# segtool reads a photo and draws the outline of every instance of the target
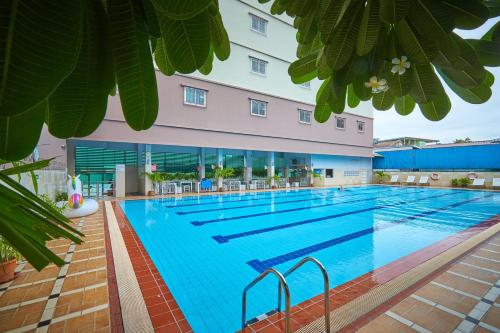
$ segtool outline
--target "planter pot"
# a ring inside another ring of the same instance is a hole
[[[156,194],[155,191],[148,191],[147,194],[149,196],[154,196]]]
[[[15,276],[15,270],[17,261],[15,258],[11,260],[0,264],[0,284],[3,283],[13,280]]]

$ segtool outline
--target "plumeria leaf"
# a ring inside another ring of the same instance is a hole
[[[302,58],[297,60],[291,64],[288,70],[289,75],[291,76],[292,82],[298,84],[310,81],[317,76],[317,68],[316,63],[319,52],[311,54]]]
[[[168,58],[168,56],[165,49],[164,42],[163,38],[159,38],[156,43],[156,48],[154,54],[154,56],[156,64],[162,73],[168,76],[170,76],[174,74],[175,73],[175,69]]]
[[[396,34],[397,40],[402,49],[407,57],[414,63],[428,64],[437,54],[437,49],[433,43],[422,36],[412,28],[406,20],[401,20],[396,27]]]
[[[411,72],[413,81],[410,90],[410,94],[417,103],[428,103],[432,101],[439,92],[443,89],[440,82],[435,73],[431,65],[417,64],[412,64],[413,69]]]
[[[397,97],[396,96],[394,105],[397,113],[404,116],[409,115],[414,109],[416,104],[412,97],[410,95],[406,95],[404,96]]]
[[[355,94],[354,89],[352,84],[350,84],[347,89],[347,103],[350,108],[356,108],[360,103],[361,102],[358,96]]]
[[[373,95],[372,100],[372,104],[375,109],[383,111],[388,110],[392,107],[394,103],[395,97],[390,88],[388,90],[380,92]]]
[[[356,53],[361,56],[368,54],[372,49],[377,41],[381,23],[379,16],[379,0],[368,0],[364,9],[356,46]]]
[[[452,80],[447,77],[443,72],[439,71],[438,72],[446,83],[460,98],[469,103],[474,104],[479,104],[484,103],[490,99],[492,92],[490,86],[490,80],[491,76],[488,75],[485,79],[483,83],[476,87],[467,89],[462,87],[458,85]]]
[[[385,22],[390,24],[394,24],[398,22],[402,19],[408,14],[410,8],[411,0],[380,0],[380,18]]]
[[[487,7],[482,4],[480,0],[443,0],[442,2],[445,7],[450,10],[453,17],[454,21],[456,27],[462,29],[474,29],[484,24],[489,17],[489,11]]]
[[[350,4],[352,0],[329,0],[326,8],[322,17],[322,23],[320,26],[320,31],[321,39],[324,44],[329,44],[332,39],[334,35],[335,30],[337,26],[343,17],[346,10]]]
[[[436,96],[435,96],[433,100],[427,103],[419,103],[419,107],[421,111],[425,118],[432,121],[437,121],[441,120],[448,114],[451,109],[451,103],[449,98],[444,91]]]
[[[222,61],[226,60],[229,56],[230,52],[230,43],[228,35],[226,30],[224,27],[221,16],[218,12],[216,16],[209,16],[210,31],[210,35],[212,40],[212,46],[215,53],[218,59]]]
[[[477,53],[479,61],[482,65],[490,67],[495,67],[500,66],[500,40],[496,41],[478,40],[472,39],[468,39],[467,42],[474,48]]]
[[[323,82],[318,91],[316,104],[314,112],[314,119],[320,123],[326,122],[329,118],[332,112],[328,102],[331,90],[330,85],[330,79]]]
[[[213,0],[192,0],[188,1],[182,0],[151,0],[157,11],[159,11],[163,15],[175,20],[184,20],[189,19],[199,14],[207,9],[213,2]]]

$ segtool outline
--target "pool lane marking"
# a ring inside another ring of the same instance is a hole
[[[260,192],[253,192],[257,195],[244,195],[238,196],[239,199],[235,200],[219,200],[225,198],[226,195],[219,195],[213,198],[217,200],[206,202],[185,204],[183,205],[166,205],[163,207],[169,208],[173,208],[189,206],[194,206],[211,204],[231,202],[241,202],[248,201],[261,200],[273,198],[290,197],[296,197],[309,195],[316,194],[322,194],[334,192],[334,188],[326,190],[291,190],[281,191],[277,193],[286,193],[283,195],[271,195],[277,192],[264,192],[264,194],[271,194],[264,196],[265,195],[259,196]],[[235,195],[227,195],[227,197],[231,198],[238,197]],[[297,192],[303,192],[301,193],[295,193]]]
[[[226,235],[218,235],[211,237],[219,243],[224,243],[228,242],[232,239],[235,239],[274,231],[298,226],[311,223],[334,219],[345,216],[357,214],[365,212],[377,210],[385,208],[392,207],[396,206],[400,204],[404,204],[418,201],[450,195],[457,194],[453,192],[444,194],[404,201],[400,201],[392,204],[382,205],[351,211],[305,220],[279,225],[232,234]]]
[[[281,264],[288,261],[293,260],[330,247],[361,237],[371,234],[375,232],[387,229],[403,223],[417,219],[420,217],[430,215],[457,207],[492,196],[494,194],[488,194],[488,195],[467,200],[455,203],[442,207],[417,214],[378,226],[372,227],[349,234],[331,239],[317,244],[289,252],[278,256],[263,260],[254,259],[247,262],[247,264],[259,272],[262,272],[268,268]]]
[[[335,193],[334,189],[328,190],[291,190],[297,192],[306,192],[299,194],[295,193],[285,195],[265,196],[258,196],[254,197],[247,195],[239,197],[242,198],[247,198],[243,200],[242,199],[234,200],[213,201],[207,202],[178,205],[164,205],[165,208],[173,208],[195,206],[208,205],[215,204],[233,202],[248,202],[255,201],[272,199],[277,198],[283,198],[304,197],[316,195],[318,194],[327,195],[330,193]],[[371,191],[369,192],[361,192],[364,193],[375,193],[375,191]],[[222,199],[222,196],[217,197]],[[387,191],[392,190],[391,188]],[[290,190],[286,193],[291,192]],[[371,188],[366,189],[370,190]]]
[[[251,208],[255,207],[272,205],[302,202],[305,200],[303,199],[299,199],[297,200],[286,201],[272,202],[274,203],[269,202],[261,204],[256,204],[241,206],[227,207],[223,207],[211,209],[198,210],[194,211],[184,211],[176,212],[176,214],[181,215],[186,215],[198,213],[202,213],[216,211],[228,210],[244,208]],[[383,190],[385,191],[373,192],[358,192],[354,194],[350,195],[344,195],[334,196],[330,198],[332,199],[347,197],[355,197],[355,196],[378,193],[386,192],[392,190]],[[318,199],[331,199],[326,196]],[[410,193],[415,193],[414,191]]]
[[[324,204],[305,207],[300,207],[287,209],[276,211],[264,212],[237,216],[233,217],[221,218],[199,221],[191,221],[190,223],[195,226],[202,226],[206,224],[223,222],[254,217],[278,214],[296,211],[311,209],[326,207],[339,204],[348,204],[358,202],[380,199],[384,199],[389,197],[400,196],[402,193],[398,193],[393,195],[387,195],[382,198],[375,196],[377,197],[364,198],[356,200],[345,201],[334,203],[330,203]],[[404,192],[403,194],[409,194],[413,194],[426,191],[427,190],[421,190],[417,191],[409,192]]]

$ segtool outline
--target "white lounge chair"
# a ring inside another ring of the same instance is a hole
[[[421,176],[418,183],[420,185],[429,185],[429,177],[427,176]]]
[[[411,184],[415,183],[415,176],[407,176],[407,177],[406,181],[402,182],[407,184]]]
[[[498,187],[500,187],[500,178],[493,178],[492,182],[492,186],[493,188]]]
[[[400,176],[396,175],[392,175],[390,179],[389,183],[394,184],[398,183],[398,177]]]
[[[485,181],[485,179],[483,178],[477,178],[475,179],[474,179],[472,184],[470,185],[473,187],[484,187]]]

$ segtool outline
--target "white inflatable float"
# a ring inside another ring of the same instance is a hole
[[[68,197],[63,214],[65,216],[68,218],[74,218],[86,216],[92,214],[96,212],[98,208],[98,204],[96,200],[90,199],[84,200],[82,193],[82,187],[80,179],[79,180],[80,175],[76,176],[77,177],[68,175],[67,189]],[[62,201],[59,205],[65,205]]]

